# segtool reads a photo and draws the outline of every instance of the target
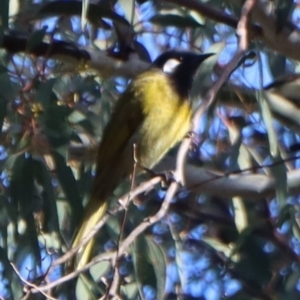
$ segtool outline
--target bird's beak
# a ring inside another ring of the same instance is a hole
[[[187,68],[191,74],[194,74],[202,62],[213,55],[216,55],[213,53],[207,53],[203,54],[198,54],[191,58],[188,63],[187,66]]]
[[[214,53],[204,53],[206,54],[201,54],[197,55],[197,57],[195,59],[195,63],[199,64],[198,65],[208,58],[216,54]]]

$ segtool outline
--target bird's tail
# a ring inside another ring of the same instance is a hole
[[[94,201],[91,201],[88,205],[88,207],[82,223],[76,236],[73,242],[72,247],[79,245],[83,238],[85,238],[97,223],[102,219],[105,214],[107,210],[107,201],[103,201],[99,206],[99,202],[95,203],[97,205],[93,205]],[[74,261],[74,269],[79,269],[86,265],[90,261],[93,248],[95,240],[94,236],[87,244],[79,249]]]

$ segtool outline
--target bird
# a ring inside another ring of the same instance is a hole
[[[132,174],[135,162],[137,174],[146,169],[150,170],[156,165],[169,149],[176,145],[189,131],[192,112],[189,94],[196,71],[202,62],[213,54],[211,53],[201,54],[185,51],[170,50],[163,53],[154,60],[149,69],[136,76],[121,95],[116,104],[111,116],[110,120],[104,130],[97,154],[95,176],[92,186],[89,200],[87,204],[82,222],[71,247],[77,246],[80,242],[101,219],[107,212],[109,197],[121,182]],[[75,261],[75,269],[80,269],[90,261],[94,243],[94,237],[87,244],[79,249]]]

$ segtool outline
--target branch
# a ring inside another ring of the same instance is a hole
[[[235,196],[238,196],[253,200],[261,200],[263,197],[275,195],[275,182],[272,177],[262,174],[242,174],[243,170],[229,174],[206,169],[208,168],[194,166],[190,164],[186,164],[184,171],[183,180],[182,184],[184,188],[192,192],[209,194],[218,197],[226,197],[231,198]],[[287,184],[289,193],[291,196],[300,192],[300,170],[297,169],[287,172]],[[167,157],[156,167],[154,169],[158,172],[162,172],[165,170],[173,170],[176,162],[175,158]],[[270,168],[274,166],[273,164],[257,167],[260,168]],[[290,159],[299,159],[299,157],[294,157]],[[284,160],[282,163],[286,162],[288,160]],[[252,169],[255,171],[256,167]]]
[[[49,56],[47,57],[59,56],[67,59],[67,58],[75,60],[89,60],[90,58],[89,53],[85,50],[79,48],[74,44],[62,41],[54,40],[50,43],[42,42],[32,49],[28,49],[28,38],[21,36],[16,36],[8,34],[5,34],[2,39],[0,47],[5,49],[11,53],[20,53],[20,52],[32,54],[38,56]]]
[[[56,40],[52,40],[50,43],[42,42],[32,49],[28,49],[28,39],[25,37],[16,36],[5,34],[0,45],[0,48],[5,48],[8,52],[13,54],[18,53],[25,53],[37,56],[42,56],[49,58],[58,59],[74,65],[74,69],[78,67],[78,62],[84,63],[84,67],[96,70],[102,78],[108,78],[114,76],[119,76],[131,78],[144,71],[149,68],[150,64],[141,60],[134,56],[125,61],[114,58],[110,56],[105,52],[98,49],[96,50],[87,47],[81,48],[74,44],[67,42]]]

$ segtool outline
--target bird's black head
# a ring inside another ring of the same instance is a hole
[[[177,51],[169,51],[164,53],[157,57],[153,63],[154,66],[159,68],[168,74],[173,82],[174,86],[179,94],[184,97],[187,97],[192,84],[193,77],[195,73],[199,66],[204,60],[213,55],[213,53],[203,54],[196,54],[191,52]]]

